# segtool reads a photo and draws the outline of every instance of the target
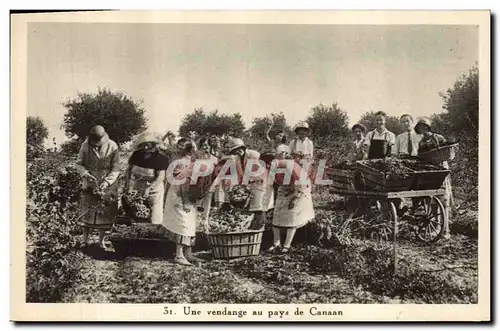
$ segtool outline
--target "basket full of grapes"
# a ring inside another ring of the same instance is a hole
[[[253,214],[248,212],[237,209],[231,209],[231,210],[215,212],[211,217],[207,225],[206,233],[208,241],[210,245],[215,259],[229,259],[250,256],[255,256],[259,254],[264,230],[264,227],[257,230],[250,230],[253,218]]]
[[[123,209],[127,215],[137,222],[146,223],[150,221],[151,213],[151,208],[147,197],[140,194],[136,191],[130,191],[121,196],[121,198]]]

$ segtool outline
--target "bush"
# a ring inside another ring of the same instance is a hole
[[[78,243],[74,236],[78,228],[73,219],[78,210],[78,203],[80,191],[80,178],[73,165],[68,165],[62,156],[52,152],[46,158],[40,159],[28,164],[27,173],[27,193],[28,197],[27,210],[27,242],[26,257],[27,261],[26,270],[26,298],[27,302],[59,302],[63,294],[78,278],[79,264],[81,257],[78,247]]]

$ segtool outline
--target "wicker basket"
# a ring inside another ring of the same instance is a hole
[[[207,234],[208,241],[211,247],[215,259],[227,259],[259,255],[264,228],[260,230],[235,233],[211,234]]]
[[[419,157],[425,161],[430,163],[439,164],[445,161],[449,161],[454,159],[457,152],[459,144],[457,143],[451,145],[443,146],[423,153],[419,153]]]
[[[355,172],[351,170],[338,169],[334,168],[328,168],[325,172],[330,180],[333,180],[331,185],[334,189],[345,190],[354,189],[354,182]]]
[[[370,189],[379,192],[391,192],[406,191],[410,190],[414,180],[415,171],[408,169],[409,174],[408,177],[399,179],[387,179],[382,172],[376,169],[370,167],[358,161],[358,168],[360,171],[363,183],[366,189]]]

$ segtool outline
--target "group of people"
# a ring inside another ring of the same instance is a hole
[[[251,193],[248,208],[253,214],[252,229],[259,229],[265,224],[267,212],[273,208],[273,245],[267,250],[285,252],[289,250],[297,229],[307,224],[315,216],[312,199],[312,187],[314,181],[297,183],[303,171],[301,160],[314,158],[314,144],[308,136],[310,132],[308,123],[302,121],[294,129],[296,136],[288,142],[285,132],[280,131],[272,138],[266,135],[268,144],[262,152],[248,148],[241,138],[230,138],[223,144],[218,136],[204,136],[196,143],[192,137],[178,139],[175,143],[172,132],[162,138],[147,132],[140,135],[134,145],[134,150],[128,161],[125,177],[124,193],[134,190],[147,197],[151,210],[150,220],[152,224],[161,225],[167,238],[176,243],[175,263],[189,265],[198,259],[192,254],[200,212],[209,210],[213,202],[215,208],[220,208],[229,203],[229,192],[240,183],[224,180],[218,184],[214,179],[229,159],[237,165],[239,181],[250,160],[265,160],[267,171],[246,183]],[[118,210],[118,199],[113,203],[108,204],[104,211],[91,209],[100,202],[92,192],[96,189],[118,198],[119,187],[117,179],[120,175],[120,156],[117,144],[111,140],[102,126],[94,126],[80,149],[76,164],[83,177],[82,207],[85,212],[82,217],[84,232],[84,242],[87,243],[90,229],[99,229],[99,245],[106,247],[104,239],[105,231],[111,227]],[[443,144],[444,138],[432,131],[430,119],[420,119],[415,125],[411,115],[405,114],[399,119],[406,130],[397,136],[386,128],[386,113],[378,112],[375,117],[375,129],[367,133],[364,125],[358,123],[351,128],[355,137],[351,151],[351,160],[378,159],[388,157],[417,156],[420,149],[431,143]],[[190,179],[194,169],[188,165],[197,159],[203,159],[213,165],[214,170],[211,176],[199,178],[196,185],[191,185],[190,180],[181,185],[169,185],[169,175],[175,179]],[[286,168],[290,160],[294,161],[290,181],[284,182],[284,173],[276,173],[274,182],[267,180],[271,164]],[[449,212],[451,198],[451,184],[448,176],[445,185],[445,206]],[[167,170],[173,160],[186,161],[178,163],[170,175]],[[166,148],[174,149],[174,157],[163,152]],[[281,242],[281,232],[285,231],[285,241]],[[164,146],[167,137],[169,147]]]
[[[252,228],[260,228],[266,223],[266,212],[273,208],[274,244],[269,250],[274,251],[280,248],[284,253],[289,249],[297,228],[301,227],[314,218],[311,185],[293,185],[300,176],[299,159],[313,158],[313,142],[307,137],[310,131],[307,123],[299,123],[294,130],[297,136],[288,143],[284,132],[278,132],[273,139],[269,139],[269,150],[262,153],[247,147],[241,138],[231,138],[222,145],[218,136],[202,137],[197,143],[190,138],[181,138],[175,142],[173,157],[164,151],[166,147],[161,137],[147,132],[140,135],[136,141],[125,172],[125,183],[122,194],[134,190],[147,197],[151,210],[150,223],[162,226],[166,237],[176,243],[176,252],[174,260],[177,264],[189,265],[198,260],[191,252],[195,242],[198,214],[210,207],[213,201],[218,209],[229,203],[229,192],[241,182],[242,169],[246,169],[248,160],[266,160],[266,172],[250,180],[247,185],[251,193],[248,208],[253,214]],[[87,243],[90,229],[99,229],[99,245],[105,249],[104,232],[111,228],[118,210],[118,195],[120,188],[117,180],[121,174],[119,149],[116,143],[110,139],[104,128],[98,125],[92,128],[89,135],[80,148],[76,165],[83,178],[82,209],[82,222],[84,234],[84,242]],[[171,185],[168,176],[178,180],[191,178],[193,170],[189,165],[195,159],[209,160],[215,170],[211,176],[199,178],[196,185],[191,185],[190,179],[179,185]],[[286,167],[285,160],[296,160],[296,167],[292,175],[292,181],[284,185],[283,174],[276,175],[276,181],[271,182],[267,180],[270,162],[282,162],[281,166]],[[237,164],[239,181],[235,183],[225,180],[216,185],[213,179],[229,159]],[[101,202],[94,193],[96,189],[116,198],[106,205],[105,210],[92,209]],[[172,175],[167,172],[172,161],[184,161],[175,166]],[[280,239],[282,229],[286,230],[286,238],[282,247]],[[174,145],[172,136],[168,135],[169,144]]]
[[[416,157],[423,151],[427,151],[433,147],[438,147],[445,143],[445,138],[441,135],[433,132],[431,119],[424,117],[421,118],[415,123],[411,114],[401,114],[400,121],[405,131],[397,135],[389,131],[386,127],[386,114],[381,111],[376,113],[374,123],[375,129],[368,132],[365,126],[361,124],[355,124],[352,128],[355,139],[352,145],[351,152],[351,161],[370,159],[378,159],[388,157]],[[444,206],[448,215],[450,215],[453,198],[452,193],[451,178],[449,175],[444,182],[445,195],[444,196]],[[444,169],[449,169],[449,165],[447,161],[443,161],[441,165]]]

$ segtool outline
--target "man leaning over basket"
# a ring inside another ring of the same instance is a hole
[[[90,229],[99,229],[99,246],[105,249],[104,238],[105,230],[110,229],[113,223],[118,210],[117,187],[116,182],[120,172],[119,157],[119,152],[117,144],[111,140],[103,127],[99,125],[92,127],[89,137],[82,143],[76,162],[76,166],[83,178],[82,188],[83,192],[81,199],[81,224],[83,227],[83,242],[87,245]]]

